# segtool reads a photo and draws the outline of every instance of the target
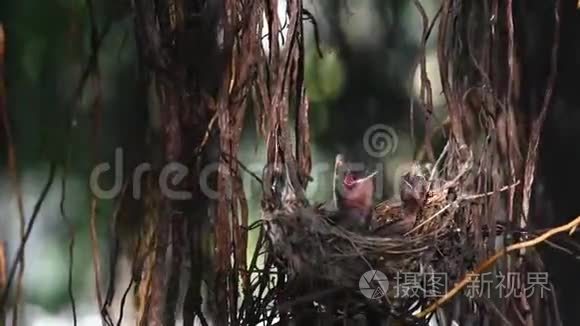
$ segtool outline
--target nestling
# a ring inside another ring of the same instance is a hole
[[[423,176],[410,173],[407,173],[401,177],[400,186],[400,197],[403,204],[402,214],[401,218],[404,223],[402,223],[400,232],[406,232],[412,229],[417,220],[417,216],[425,203],[428,188],[428,184]]]
[[[399,186],[400,202],[394,200],[390,206],[387,217],[382,216],[383,222],[375,228],[376,233],[382,236],[401,236],[413,229],[415,227],[417,220],[426,201],[429,188],[429,183],[423,175],[413,170],[401,176]]]
[[[371,220],[374,203],[373,197],[375,188],[374,181],[375,172],[368,174],[361,168],[355,169],[354,164],[345,162],[344,157],[340,154],[336,156],[335,164],[334,199],[337,210],[337,221],[340,225],[351,228],[361,228],[368,229]]]

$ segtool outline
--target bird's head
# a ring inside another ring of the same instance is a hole
[[[429,183],[423,175],[410,172],[401,177],[400,186],[400,196],[406,210],[410,212],[417,212],[425,203],[426,198],[429,188]]]
[[[367,171],[362,164],[357,164],[346,162],[343,156],[340,154],[336,156],[335,167],[335,175],[334,188],[336,204],[338,209],[358,209],[368,213],[373,208],[373,197],[375,188],[374,179],[377,171],[371,172]]]

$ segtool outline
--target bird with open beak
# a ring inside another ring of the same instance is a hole
[[[335,160],[334,185],[334,200],[337,210],[337,214],[336,219],[339,225],[349,228],[362,229],[368,229],[371,221],[374,204],[374,193],[375,189],[374,178],[377,172],[368,173],[362,165],[358,165],[345,161],[344,156],[338,153]]]

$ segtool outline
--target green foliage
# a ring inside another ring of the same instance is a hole
[[[319,102],[333,100],[340,94],[344,86],[345,78],[344,64],[336,52],[332,50],[324,52],[322,59],[314,48],[308,52],[305,74],[306,87],[309,98],[312,102]]]

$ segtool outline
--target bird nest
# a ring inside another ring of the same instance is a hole
[[[391,200],[380,203],[374,209],[372,226],[364,229],[356,229],[343,226],[334,219],[336,212],[321,205],[301,205],[291,202],[271,211],[265,211],[262,218],[269,240],[271,251],[278,262],[278,266],[288,277],[287,298],[296,299],[306,294],[327,310],[336,303],[337,293],[341,293],[340,300],[344,305],[347,299],[364,305],[370,302],[388,314],[409,315],[418,302],[428,304],[436,299],[436,294],[443,295],[447,284],[451,285],[473,266],[475,255],[473,250],[468,250],[472,235],[468,209],[474,199],[484,196],[463,193],[461,185],[466,176],[467,166],[450,181],[428,178],[428,187],[414,222],[410,229],[402,233],[389,232],[390,227],[402,218],[405,203],[399,200]],[[387,281],[378,283],[372,294],[365,292],[365,286],[374,287],[368,276],[377,276],[376,270],[386,277]],[[320,296],[312,295],[319,292]]]

